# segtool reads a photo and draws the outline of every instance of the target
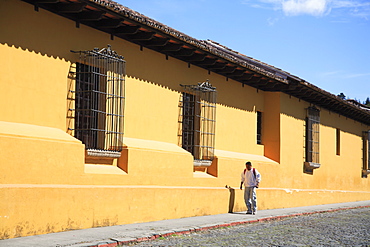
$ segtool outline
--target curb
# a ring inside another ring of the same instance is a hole
[[[119,239],[115,239],[113,238],[108,240],[100,241],[96,243],[85,243],[81,244],[71,245],[71,247],[116,247],[122,245],[127,245],[141,242],[154,240],[163,237],[168,237],[174,235],[186,235],[191,233],[204,231],[226,227],[243,225],[264,222],[281,220],[282,219],[315,214],[333,212],[346,210],[364,208],[370,208],[370,204],[366,206],[362,206],[342,208],[326,210],[309,212],[299,213],[287,215],[267,217],[265,218],[234,222],[230,223],[220,224],[201,227],[197,228],[187,229],[180,229],[160,234],[154,234],[150,236],[146,237],[135,238]]]

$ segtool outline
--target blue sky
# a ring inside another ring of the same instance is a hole
[[[190,36],[202,40],[211,39],[234,50],[284,70],[305,80],[333,94],[337,95],[342,92],[349,98],[364,101],[370,96],[370,0],[185,0],[115,0],[121,4]]]

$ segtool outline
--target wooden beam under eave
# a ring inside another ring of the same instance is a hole
[[[169,39],[156,39],[154,40],[154,39],[143,43],[144,46],[152,47],[155,46],[165,46],[169,41]]]
[[[118,19],[102,19],[98,21],[94,24],[99,28],[117,28],[122,25],[122,20]]]
[[[286,84],[280,83],[280,82],[269,79],[264,79],[263,81],[265,82],[261,83],[259,83],[263,89],[263,90],[268,91],[284,91],[284,90],[287,86]]]
[[[160,51],[167,52],[176,52],[181,50],[182,48],[182,44],[179,44],[167,43],[165,46],[160,49]]]
[[[173,53],[176,56],[182,56],[189,57],[194,55],[195,51],[195,49],[191,49],[184,48],[180,49],[180,50]]]
[[[247,74],[245,70],[236,69],[236,70],[229,75],[229,77],[237,78],[239,77],[243,77]]]
[[[214,65],[208,66],[207,65],[207,69],[212,70],[217,70],[221,69],[221,70],[225,68],[226,66],[226,64],[224,63],[215,63]],[[218,73],[217,71],[216,73]]]
[[[217,60],[218,59],[212,58],[205,58],[204,60],[197,63],[197,65],[201,66],[204,65],[212,65],[216,64]]]
[[[103,16],[106,12],[102,11],[83,11],[83,12],[76,14],[72,14],[71,17],[72,17],[80,22],[83,21],[96,21],[101,20]]]
[[[140,28],[140,26],[122,26],[115,28],[111,30],[111,33],[116,34],[136,34]]]
[[[154,37],[155,33],[153,32],[141,32],[131,35],[127,35],[128,38],[132,40],[139,40],[137,41],[144,40],[150,40]]]
[[[246,81],[244,80],[245,83],[253,86],[260,86],[260,82],[262,78],[254,78],[256,79],[251,79]]]
[[[223,74],[232,75],[236,69],[238,67],[233,67],[227,66],[225,63],[225,67],[218,71],[217,73]]]
[[[331,105],[332,104],[332,100],[324,97],[323,96],[320,100],[320,103],[324,105]]]
[[[242,73],[244,74],[241,76],[239,76],[229,75],[229,78],[233,78],[234,80],[241,81],[247,81],[252,79],[253,77],[253,75],[251,74]]]
[[[32,1],[37,4],[52,3],[58,3],[61,1],[59,0],[34,0],[36,1]]]
[[[55,5],[56,7],[56,11],[60,13],[79,13],[83,11],[85,6],[88,4],[84,3],[60,3]]]
[[[192,56],[184,58],[186,61],[190,62],[194,62],[201,61],[205,60],[206,56],[205,54],[201,54],[195,53],[197,54],[193,54]]]

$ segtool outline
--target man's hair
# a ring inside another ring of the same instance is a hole
[[[252,167],[252,163],[249,161],[245,163],[247,164],[245,165],[251,165]]]

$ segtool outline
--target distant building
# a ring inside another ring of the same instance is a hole
[[[366,200],[370,199],[369,159],[370,110],[342,99],[282,70],[234,51],[215,42],[198,40],[109,0],[1,0],[0,5],[0,86],[0,165],[1,173],[0,231],[2,239],[77,229],[222,213],[245,210],[242,193],[238,188],[245,162],[250,160],[262,175],[262,181],[258,190],[258,209],[267,209]]]

